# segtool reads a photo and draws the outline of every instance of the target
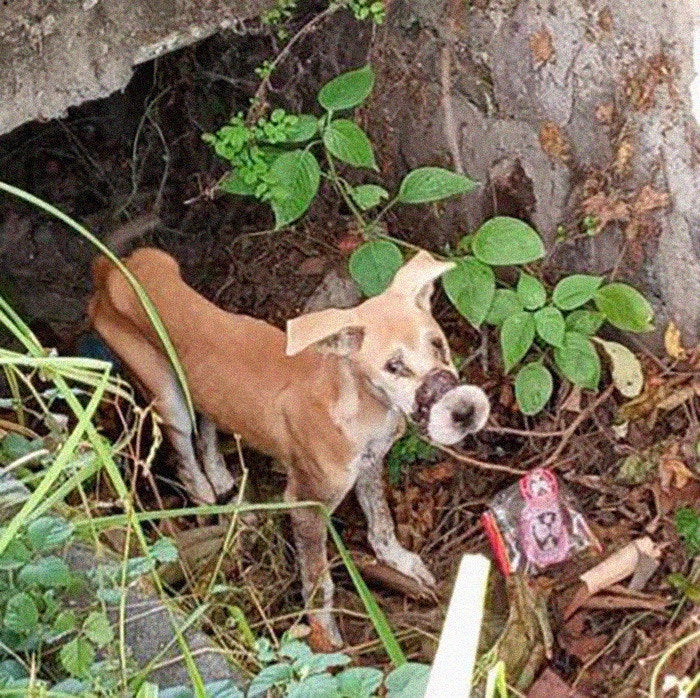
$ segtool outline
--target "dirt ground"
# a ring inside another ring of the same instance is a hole
[[[629,414],[626,436],[619,432],[621,399],[612,393],[572,395],[561,385],[549,409],[533,420],[517,413],[510,380],[500,374],[497,335],[487,330],[482,338],[438,295],[434,310],[456,354],[463,357],[463,378],[482,384],[493,402],[492,424],[455,457],[442,455],[404,469],[389,492],[402,543],[421,554],[439,581],[437,602],[411,598],[379,580],[373,587],[412,660],[431,661],[461,554],[489,550],[479,519],[494,494],[536,465],[552,466],[571,491],[608,553],[641,536],[650,535],[661,548],[660,565],[642,591],[612,594],[603,608],[588,604],[565,622],[563,613],[574,592],[580,565],[562,566],[536,580],[536,594],[546,604],[553,637],[550,647],[524,619],[523,638],[533,633],[527,652],[543,649],[543,662],[584,695],[633,696],[646,687],[658,654],[697,625],[696,606],[682,600],[665,581],[670,572],[690,573],[691,565],[671,519],[677,507],[696,504],[700,495],[698,445],[698,372],[691,360],[673,362],[642,355],[649,382],[643,399]],[[270,233],[272,216],[258,205],[228,197],[209,198],[205,193],[224,171],[199,136],[219,126],[233,110],[244,108],[256,85],[253,68],[270,49],[269,36],[251,34],[242,39],[226,33],[141,68],[123,94],[73,110],[67,119],[27,125],[0,141],[0,178],[56,204],[106,240],[120,225],[157,215],[161,223],[143,234],[137,243],[158,245],[178,257],[188,282],[224,308],[248,313],[279,325],[298,312],[329,269],[346,267],[349,220],[324,192],[303,224],[282,233]],[[0,199],[0,291],[33,326],[43,343],[70,354],[85,331],[84,309],[89,287],[90,246],[61,225],[8,198]],[[252,537],[242,536],[226,572],[243,589],[236,599],[256,632],[285,629],[301,604],[297,574],[284,523],[272,518]],[[339,36],[327,59],[312,57],[309,47],[301,47],[297,70],[281,74],[281,95],[295,95],[299,106],[314,89],[306,79],[312,73],[321,81],[361,55],[362,42],[350,47]],[[347,575],[337,564],[338,604],[350,612],[341,619],[342,628],[360,661],[375,661],[382,656]],[[367,554],[364,523],[356,503],[350,499],[337,512],[336,520],[349,547]],[[487,632],[493,640],[505,626],[504,581],[495,573]],[[699,669],[696,643],[673,658],[679,675]],[[633,484],[620,479],[621,467],[633,455],[650,466]],[[255,484],[259,497],[280,489],[282,476],[268,467]],[[263,460],[246,452],[246,463],[253,471]],[[183,521],[180,531],[193,542],[190,524]],[[196,582],[179,588],[197,595]],[[218,634],[216,613],[210,631]]]

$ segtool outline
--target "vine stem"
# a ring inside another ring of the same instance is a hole
[[[356,205],[346,191],[342,184],[341,179],[337,173],[332,157],[324,145],[324,153],[329,166],[330,177],[334,187],[338,192],[354,216],[364,236],[367,224]]]

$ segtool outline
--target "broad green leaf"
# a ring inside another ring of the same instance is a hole
[[[114,631],[106,614],[101,611],[93,611],[87,617],[83,625],[83,629],[87,637],[99,648],[104,647],[114,640],[115,635]]]
[[[542,283],[535,277],[524,272],[521,272],[517,287],[517,293],[520,298],[525,309],[530,310],[536,310],[544,305],[546,298],[546,290]]]
[[[420,204],[434,202],[454,196],[471,192],[478,184],[466,176],[438,167],[421,167],[409,172],[402,181],[397,198],[400,202],[408,204]]]
[[[605,316],[600,312],[588,310],[580,309],[572,312],[566,316],[566,329],[572,331],[578,332],[585,335],[594,335],[602,325],[605,320]]]
[[[373,698],[383,679],[383,673],[378,669],[371,667],[353,667],[343,671],[336,675],[338,682],[338,691],[341,698]]]
[[[22,592],[12,596],[7,602],[3,619],[3,624],[5,628],[21,635],[28,635],[35,630],[38,624],[39,612],[33,599],[28,593]]]
[[[624,397],[631,398],[638,396],[642,391],[644,380],[641,364],[635,355],[625,346],[616,342],[602,340],[598,338],[593,339],[603,348],[610,359],[612,367],[611,372],[614,385]]]
[[[304,679],[300,683],[292,685],[285,694],[286,698],[337,698],[338,694],[338,686],[336,677],[327,674],[316,674]]]
[[[290,128],[287,137],[287,141],[291,143],[305,142],[315,136],[318,131],[318,120],[314,115],[307,114],[298,115],[296,123]]]
[[[227,193],[242,196],[255,196],[256,186],[248,184],[233,170],[218,184],[218,188]]]
[[[539,362],[533,362],[522,367],[517,374],[515,382],[515,396],[522,413],[526,415],[534,415],[541,411],[550,398],[553,390],[553,379],[550,371]]]
[[[149,553],[154,559],[161,563],[171,563],[177,561],[179,555],[178,550],[174,542],[169,537],[160,537],[154,544],[150,546]]]
[[[559,281],[554,290],[552,298],[554,304],[562,310],[568,311],[579,307],[593,298],[597,290],[601,284],[604,278],[598,276],[584,275],[579,274],[566,277]]]
[[[354,202],[361,210],[366,211],[379,205],[383,199],[388,199],[389,194],[382,186],[371,184],[357,186],[350,189],[350,195]]]
[[[254,677],[247,690],[246,698],[255,698],[265,696],[268,690],[279,685],[285,685],[294,678],[294,673],[291,666],[284,664],[274,664],[264,668],[258,675]]]
[[[424,698],[430,673],[430,666],[411,662],[408,662],[393,670],[387,677],[385,683],[387,694],[386,698]]]
[[[24,586],[32,586],[36,585],[53,588],[64,587],[71,583],[72,577],[68,565],[60,558],[56,556],[47,556],[24,566],[19,573],[18,578],[18,582]]]
[[[61,648],[60,655],[61,664],[68,674],[77,677],[86,677],[95,659],[95,649],[89,641],[81,637],[76,637]]]
[[[530,226],[521,220],[509,217],[494,217],[483,224],[475,234],[472,240],[472,249],[476,257],[485,263],[495,266],[527,264],[545,256],[545,249],[539,234]]]
[[[369,297],[379,295],[388,288],[394,276],[403,263],[403,256],[398,246],[389,241],[381,240],[374,240],[363,244],[354,251],[349,260],[349,270],[352,277],[365,295]]]
[[[603,313],[608,321],[618,329],[634,332],[648,332],[654,329],[653,322],[654,316],[652,307],[646,299],[634,288],[624,283],[612,283],[598,290],[595,295],[595,303],[599,311]]]
[[[321,673],[332,667],[345,666],[351,662],[350,656],[342,653],[338,652],[336,653],[320,653],[314,654],[307,660],[303,662],[303,667],[312,674]]]
[[[21,541],[15,538],[10,541],[2,555],[0,555],[0,570],[13,570],[21,567],[31,559],[31,552]]]
[[[501,328],[500,339],[505,371],[507,373],[526,355],[534,340],[535,334],[535,324],[532,313],[522,311],[511,316],[505,320]]]
[[[30,523],[27,529],[27,538],[31,546],[37,551],[43,552],[57,547],[62,545],[70,539],[74,531],[74,527],[72,523],[62,518],[55,516],[44,516]]]
[[[495,277],[491,268],[472,257],[468,257],[457,260],[456,266],[443,275],[442,282],[447,296],[460,313],[475,327],[479,327],[484,320],[491,305],[495,294]]]
[[[554,348],[554,361],[565,377],[573,383],[581,387],[596,390],[600,380],[601,366],[599,357],[592,343],[589,338],[576,332],[567,331],[561,348]]]
[[[320,168],[314,155],[307,151],[295,150],[281,154],[270,166],[270,172],[279,183],[280,193],[274,195],[270,202],[275,215],[275,228],[278,229],[288,225],[303,215],[309,207],[315,196],[320,182]]]
[[[8,464],[17,459],[45,447],[43,440],[39,439],[30,440],[22,435],[11,432],[0,438],[0,463]]]
[[[288,658],[301,665],[305,665],[313,656],[313,652],[308,645],[300,640],[292,639],[285,639],[279,649],[279,655]]]
[[[537,334],[547,343],[555,347],[560,347],[563,343],[565,332],[565,323],[564,318],[560,310],[550,305],[539,310],[535,313],[534,317]]]
[[[318,100],[322,107],[328,111],[337,111],[352,108],[362,103],[369,95],[373,88],[375,79],[374,72],[369,64],[362,68],[341,74],[323,86],[318,94]]]
[[[366,134],[353,121],[346,119],[334,119],[323,131],[323,142],[328,151],[336,158],[341,161],[357,167],[377,169],[373,148]]]
[[[521,299],[515,291],[508,289],[499,289],[495,291],[493,301],[485,318],[485,322],[492,325],[499,326],[510,316],[524,309]]]
[[[54,621],[51,627],[52,633],[57,636],[74,630],[77,626],[77,621],[75,612],[71,609],[60,612]]]

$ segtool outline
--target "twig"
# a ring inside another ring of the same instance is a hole
[[[485,432],[500,433],[526,437],[531,438],[540,438],[545,439],[564,435],[567,431],[565,429],[549,431],[524,430],[502,426],[497,424],[496,424],[486,426],[483,430]]]
[[[527,471],[522,470],[503,465],[484,462],[461,453],[447,446],[430,441],[431,445],[449,455],[456,460],[472,466],[487,470],[492,470],[520,476],[524,475]]]
[[[614,388],[614,384],[611,384],[599,395],[597,399],[584,409],[577,416],[566,429],[559,444],[553,453],[543,462],[541,467],[548,467],[554,464],[561,454],[578,427],[584,421],[602,404],[609,398]]]

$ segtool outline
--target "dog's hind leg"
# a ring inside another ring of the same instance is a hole
[[[217,431],[215,423],[206,415],[201,415],[199,422],[199,431],[197,439],[197,448],[203,468],[219,502],[224,502],[230,499],[234,489],[235,481],[228,469],[219,448]]]
[[[199,503],[211,504],[217,502],[214,490],[197,462],[193,441],[194,430],[183,393],[166,357],[151,344],[128,318],[118,313],[104,294],[98,294],[89,307],[89,311],[94,327],[132,372],[149,398],[154,400],[154,406],[163,422],[163,431],[177,454],[177,474],[191,497]]]

